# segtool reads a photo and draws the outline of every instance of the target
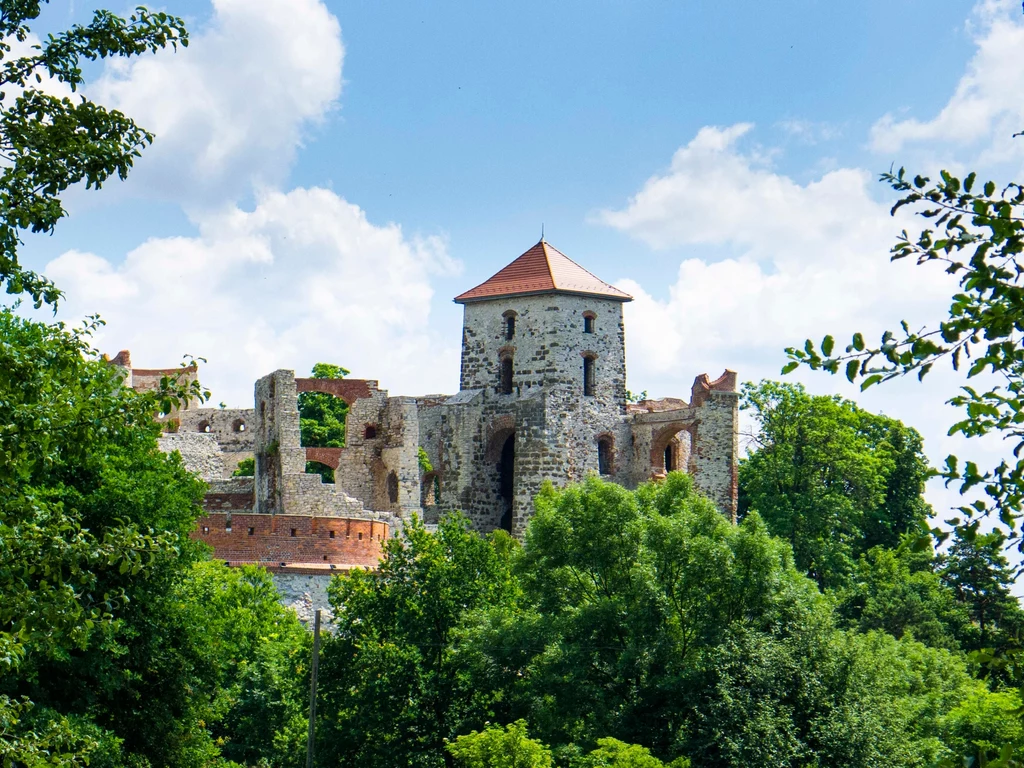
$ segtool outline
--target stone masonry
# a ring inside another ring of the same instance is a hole
[[[627,403],[623,306],[632,297],[594,277],[543,240],[484,283],[454,299],[464,306],[460,391],[451,396],[392,397],[374,381],[302,379],[289,370],[274,371],[255,383],[253,409],[191,408],[163,416],[162,449],[175,452],[210,485],[196,536],[212,544],[215,556],[232,564],[254,563],[269,567],[299,607],[322,602],[316,580],[352,567],[374,567],[384,543],[414,512],[431,524],[446,510],[462,510],[482,532],[503,528],[521,537],[532,513],[532,499],[546,479],[561,487],[595,473],[630,489],[673,470],[685,471],[726,516],[735,520],[737,502],[738,402],[735,372],[727,371],[715,381],[703,374],[695,379],[689,398]],[[296,398],[300,393],[316,391],[344,399],[349,406],[344,448],[302,447]],[[161,376],[182,374],[180,369],[132,370],[129,353],[122,352],[110,362],[125,370],[126,385],[146,389],[158,386]],[[308,460],[326,464],[336,471],[333,485],[305,472]],[[255,477],[232,477],[240,460],[255,458]],[[433,469],[424,473],[418,458],[422,448]]]

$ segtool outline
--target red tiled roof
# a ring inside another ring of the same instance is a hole
[[[542,240],[482,284],[456,297],[454,302],[461,303],[511,296],[554,292],[593,295],[625,302],[633,300],[631,296],[599,279],[546,242]]]

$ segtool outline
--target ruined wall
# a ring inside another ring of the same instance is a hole
[[[374,517],[374,513],[368,512],[360,500],[348,495],[340,483],[325,484],[319,475],[305,473],[306,450],[302,447],[297,402],[297,385],[293,370],[279,370],[258,380],[255,387],[256,413],[254,434],[256,466],[255,489],[255,508],[258,513],[304,515],[316,517],[337,516]]]
[[[255,421],[255,413],[254,409],[198,408],[189,410],[177,411],[163,420],[165,436],[181,438],[190,434],[204,435],[215,440],[220,452],[219,459],[223,466],[221,477],[230,477],[242,459],[253,457],[255,444],[253,429]]]

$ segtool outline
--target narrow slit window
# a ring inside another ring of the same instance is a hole
[[[594,327],[595,319],[593,315],[588,315],[584,317],[584,333],[590,334],[594,333]]]
[[[608,475],[612,474],[612,456],[613,444],[610,438],[605,437],[598,441],[598,455],[599,473],[602,475]]]
[[[513,390],[513,360],[511,356],[507,356],[501,360],[500,377],[500,391],[504,394],[511,394]]]
[[[584,396],[594,396],[595,392],[595,359],[592,357],[584,357],[583,384]]]
[[[508,315],[505,319],[505,336],[506,340],[512,340],[515,335],[515,315]]]

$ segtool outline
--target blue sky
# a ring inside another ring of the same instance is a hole
[[[637,296],[627,307],[628,386],[659,396],[686,396],[695,374],[733,368],[746,380],[778,375],[783,346],[831,331],[840,335],[939,318],[952,288],[942,274],[886,260],[896,232],[915,221],[888,217],[891,198],[876,176],[895,162],[920,170],[977,168],[1001,181],[1022,176],[1024,116],[1024,18],[1016,0],[873,2],[390,2],[324,2],[320,0],[192,0],[165,6],[188,19],[194,42],[185,52],[93,67],[89,96],[124,110],[158,135],[127,183],[69,197],[70,216],[52,237],[29,240],[26,259],[67,291],[64,319],[99,311],[109,322],[96,343],[107,352],[129,348],[137,368],[173,365],[185,352],[209,358],[203,374],[217,401],[246,406],[254,378],[280,366],[305,371],[317,360],[337,362],[401,395],[456,390],[461,310],[450,298],[480,282],[537,241],[542,222],[550,242],[592,271]],[[924,432],[933,458],[964,447],[944,436],[955,378],[940,372],[925,385],[899,384],[865,397],[864,404],[905,419]],[[53,2],[37,32],[89,16],[92,4]],[[812,390],[851,393],[834,379],[804,376]]]

